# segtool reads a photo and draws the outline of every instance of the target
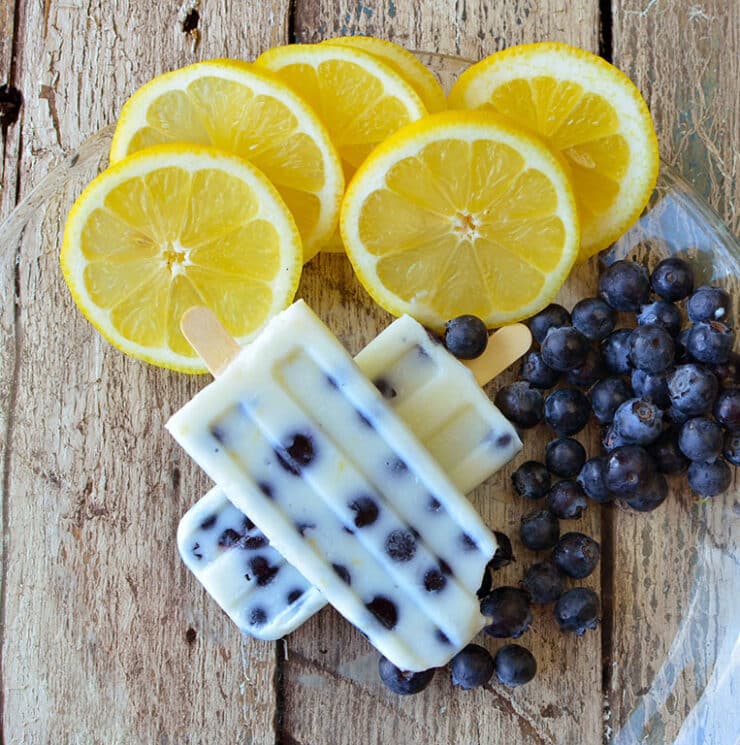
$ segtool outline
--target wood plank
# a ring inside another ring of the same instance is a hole
[[[448,672],[439,671],[429,689],[419,696],[404,700],[387,692],[377,677],[377,652],[332,609],[325,609],[288,638],[288,658],[281,667],[284,686],[283,742],[317,745],[400,742],[463,743],[515,742],[528,745],[569,742],[563,732],[578,731],[581,743],[601,742],[602,725],[600,631],[579,639],[558,633],[550,607],[535,610],[534,628],[519,641],[533,651],[541,667],[536,680],[514,692],[493,683],[478,692],[452,691]],[[507,45],[544,38],[566,40],[596,50],[598,41],[598,3],[539,3],[536,10],[528,3],[442,3],[429,1],[414,3],[297,2],[294,28],[298,41],[313,41],[338,33],[375,34],[418,49],[480,56]],[[375,306],[356,281],[344,257],[322,255],[308,265],[299,291],[354,353],[388,323],[389,317]],[[514,465],[506,467],[471,497],[488,524],[513,536],[518,562],[497,575],[499,584],[516,584],[536,555],[517,543],[519,517],[532,507],[515,500],[509,482]],[[568,307],[594,287],[594,268],[590,265],[582,269],[562,299]],[[516,460],[517,464],[526,458],[542,458],[545,443],[551,436],[543,426],[527,433],[524,455]],[[600,510],[591,508],[580,522],[564,523],[563,530],[580,530],[600,539]],[[481,635],[476,641],[495,652],[504,642]],[[593,450],[598,442],[595,430],[584,433],[584,442]],[[583,583],[599,590],[599,573]]]
[[[673,742],[680,731],[683,742],[726,743],[735,741],[738,732],[725,729],[732,720],[723,716],[728,707],[737,707],[731,692],[722,689],[720,674],[729,660],[736,620],[738,536],[731,533],[739,485],[736,472],[734,484],[724,496],[698,505],[683,479],[673,479],[670,501],[650,516],[613,512],[614,572],[611,631],[611,663],[606,668],[610,741],[618,744],[638,742],[655,743]],[[740,142],[740,18],[736,4],[717,0],[664,2],[625,0],[614,3],[614,61],[636,82],[647,99],[656,122],[662,154],[716,208],[735,232],[740,227],[738,169]],[[683,722],[695,708],[686,726]]]
[[[79,160],[75,187],[40,207],[17,252],[20,301],[18,325],[9,322],[13,303],[2,303],[2,423],[12,414],[3,494],[8,530],[5,544],[3,630],[3,735],[7,742],[127,742],[188,743],[205,742],[274,743],[276,718],[276,645],[244,640],[185,569],[175,553],[175,531],[179,517],[207,487],[206,479],[164,432],[164,420],[206,381],[164,372],[125,357],[108,346],[77,311],[59,274],[57,253],[61,227],[70,202],[96,168],[94,160]],[[18,84],[24,94],[22,193],[27,194],[62,154],[111,121],[134,89],[158,72],[207,57],[253,55],[285,38],[289,3],[227,3],[223,0],[203,0],[199,6],[200,44],[180,29],[176,3],[48,0],[44,3],[23,3],[19,19]],[[1,254],[0,289],[3,298],[13,298],[16,251]],[[16,370],[11,353],[16,344],[20,355]]]

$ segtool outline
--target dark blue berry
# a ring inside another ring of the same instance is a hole
[[[389,598],[382,595],[376,595],[364,605],[386,629],[391,630],[395,627],[398,621],[398,609],[394,601]]]
[[[713,373],[700,365],[692,363],[677,366],[673,372],[668,375],[668,389],[672,406],[689,415],[699,415],[709,411],[713,407],[718,390],[718,382]]]
[[[553,560],[557,568],[566,575],[575,579],[582,579],[589,576],[594,570],[600,558],[600,545],[592,538],[580,532],[570,532],[563,535],[558,542],[553,552]]]
[[[692,358],[700,362],[714,366],[727,363],[730,358],[735,337],[734,331],[721,322],[697,322],[689,331],[687,342],[687,349]]]
[[[593,347],[589,347],[586,358],[582,364],[575,368],[565,373],[565,379],[568,384],[584,387],[589,387],[605,376],[605,370],[599,349]]]
[[[713,367],[713,370],[717,377],[721,386],[726,387],[735,387],[740,386],[740,353],[732,352],[727,362],[721,364]]]
[[[704,417],[697,417],[688,420],[681,428],[679,436],[679,446],[684,455],[692,461],[697,462],[713,462],[721,453],[723,441],[723,435],[721,427],[715,422]]]
[[[545,454],[545,462],[548,471],[560,477],[567,478],[577,475],[586,459],[586,453],[584,448],[578,441],[571,438],[558,438],[547,443]]]
[[[705,321],[717,321],[728,322],[730,318],[732,305],[730,296],[727,291],[719,287],[706,285],[698,288],[688,299],[686,305],[687,314],[690,320],[695,323]]]
[[[636,445],[626,445],[613,449],[607,457],[607,462],[605,472],[605,483],[608,490],[617,496],[628,497],[634,495],[638,490],[641,483],[646,483],[655,470],[655,465],[651,457],[645,449]]]
[[[495,397],[495,405],[500,409],[504,416],[520,428],[529,428],[534,426],[542,420],[544,411],[544,405],[542,395],[539,391],[531,387],[529,383],[520,381],[504,387],[499,390]]]
[[[494,671],[494,664],[492,656],[485,648],[475,644],[468,644],[450,661],[452,684],[465,689],[472,689],[486,684],[492,676]]]
[[[664,299],[670,301],[676,301],[684,299],[692,292],[694,282],[692,270],[688,263],[681,259],[672,257],[663,260],[656,266],[651,275],[651,284],[654,292]]]
[[[572,310],[572,323],[574,327],[590,340],[599,341],[603,340],[614,330],[616,315],[613,309],[601,298],[589,298],[579,301]]]
[[[637,321],[639,325],[657,325],[663,327],[672,337],[676,337],[681,330],[682,320],[680,311],[674,304],[663,300],[659,300],[642,306],[640,312],[637,316]]]
[[[541,355],[544,362],[550,367],[559,371],[568,371],[578,367],[585,362],[589,348],[588,340],[577,330],[571,326],[561,326],[549,330],[541,345]]]
[[[621,436],[616,430],[612,423],[604,429],[602,437],[602,448],[608,453],[619,447],[627,445],[633,444]]]
[[[688,336],[691,329],[691,327],[687,327],[680,332],[674,341],[675,351],[675,364],[686,364],[694,361],[687,349]]]
[[[727,432],[724,437],[723,450],[724,457],[731,463],[736,466],[740,466],[740,432]]]
[[[497,570],[515,561],[511,542],[508,536],[502,532],[498,531],[494,531],[494,535],[497,543],[497,547],[493,557],[489,564],[492,570]]]
[[[403,529],[397,529],[390,532],[386,538],[385,545],[385,549],[390,558],[396,561],[403,562],[411,560],[415,554],[416,550],[416,539],[414,535],[411,531]]]
[[[663,474],[656,471],[648,480],[645,484],[641,484],[637,492],[629,498],[623,500],[626,505],[639,512],[649,512],[654,510],[664,502],[668,495],[668,484]]]
[[[663,413],[654,403],[638,398],[633,398],[620,405],[614,415],[613,426],[616,432],[625,440],[633,444],[644,445],[651,443],[660,435],[663,425]]]
[[[397,392],[393,386],[384,378],[378,378],[373,381],[375,386],[384,398],[389,400],[394,398],[397,396]]]
[[[410,695],[418,693],[426,688],[432,680],[435,670],[434,668],[419,672],[402,671],[391,663],[387,658],[381,657],[379,661],[379,675],[382,682],[394,693],[401,695]]]
[[[713,497],[727,490],[731,481],[731,470],[724,460],[718,458],[712,463],[691,463],[688,470],[688,483],[694,492],[703,497]]]
[[[280,464],[285,470],[294,475],[299,475],[302,469],[310,465],[314,460],[316,456],[316,451],[312,436],[300,432],[288,435],[283,442],[282,446],[275,451],[278,460]]]
[[[665,371],[674,363],[675,355],[675,346],[671,336],[663,327],[653,324],[646,324],[633,330],[629,340],[629,358],[632,366],[653,374]]]
[[[546,423],[558,434],[568,436],[579,432],[587,423],[591,409],[589,401],[580,390],[570,388],[556,390],[545,398],[544,411]]]
[[[517,638],[527,631],[531,623],[532,619],[529,596],[524,590],[515,587],[503,586],[495,589],[481,601],[480,609],[482,614],[491,621],[484,629],[486,633],[496,638]]]
[[[670,405],[670,398],[668,390],[667,377],[667,372],[652,374],[639,369],[634,369],[631,375],[631,382],[633,390],[636,396],[650,401],[661,409],[667,409]]]
[[[445,329],[444,344],[448,351],[456,357],[462,359],[473,359],[478,357],[485,351],[488,341],[488,330],[484,322],[478,317],[471,315],[461,315],[447,322]]]
[[[629,357],[629,343],[632,332],[632,329],[620,329],[611,333],[601,344],[601,353],[604,366],[608,371],[615,375],[620,375],[629,373],[631,369],[631,365]]]
[[[587,496],[598,502],[608,502],[612,500],[613,496],[606,487],[605,478],[605,471],[607,459],[605,456],[597,456],[586,461],[580,471],[576,479]]]
[[[551,483],[550,476],[546,467],[541,463],[530,460],[523,463],[514,471],[511,477],[513,486],[517,494],[522,497],[533,500],[540,499],[544,497],[549,489]]]
[[[655,442],[651,443],[647,450],[655,462],[656,468],[659,472],[667,474],[676,474],[685,470],[688,466],[689,461],[681,451],[678,442],[679,431],[676,428],[672,427],[660,435]]]
[[[355,527],[360,528],[370,525],[376,521],[379,513],[379,508],[377,502],[371,497],[366,495],[362,495],[352,500],[348,505],[349,509],[355,513],[354,522]]]
[[[554,611],[556,620],[561,630],[574,632],[581,637],[589,629],[595,629],[599,622],[600,606],[598,595],[592,589],[578,587],[567,591],[561,596],[556,605]]]
[[[534,339],[540,344],[544,341],[548,331],[552,328],[570,325],[571,321],[570,315],[566,309],[560,305],[556,304],[550,304],[526,322],[531,332]]]
[[[641,265],[631,261],[621,260],[610,265],[604,270],[599,279],[599,294],[612,308],[619,311],[636,312],[648,299],[650,288],[649,276],[646,269]]]
[[[530,567],[521,584],[523,588],[529,595],[533,603],[540,604],[547,604],[556,601],[562,592],[563,588],[563,580],[560,573],[551,561],[542,561],[534,564]]]
[[[520,379],[528,382],[534,387],[542,389],[547,389],[553,387],[558,381],[560,373],[545,364],[539,351],[531,351],[523,357],[520,373]]]
[[[528,683],[535,677],[537,670],[536,660],[529,650],[515,644],[508,644],[497,651],[494,660],[494,668],[499,682],[508,687],[516,687]]]
[[[587,506],[587,502],[585,493],[581,487],[576,481],[570,480],[563,480],[555,484],[548,493],[546,503],[549,510],[557,517],[561,519],[579,519]]]
[[[520,537],[523,544],[528,548],[536,551],[549,549],[555,546],[560,535],[559,520],[548,510],[542,510],[529,513],[521,518],[520,527]]]
[[[633,396],[628,384],[619,377],[608,377],[594,384],[590,392],[591,406],[597,420],[602,424],[607,424],[613,421],[614,414],[619,406]]]

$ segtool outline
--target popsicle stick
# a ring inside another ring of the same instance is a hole
[[[183,314],[180,325],[183,334],[204,362],[214,377],[218,377],[239,352],[241,348],[209,308],[202,306],[195,306],[190,308]]]
[[[472,371],[479,385],[483,386],[493,379],[528,351],[532,342],[531,332],[525,324],[517,323],[499,329],[491,335],[485,351],[481,356],[472,360],[464,361],[465,365]]]

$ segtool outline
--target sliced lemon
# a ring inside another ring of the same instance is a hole
[[[344,183],[338,156],[326,130],[312,109],[287,86],[265,70],[243,62],[228,60],[213,60],[195,64],[157,77],[135,92],[122,109],[111,147],[111,163],[149,146],[176,142],[212,145],[246,158],[264,172],[273,183],[292,212],[302,238],[306,260],[310,259],[335,231]]]
[[[365,51],[337,44],[294,44],[270,49],[257,58],[256,64],[269,69],[306,99],[318,113],[339,153],[347,181],[376,145],[402,126],[421,117],[427,113],[421,99],[409,84],[386,63]]]
[[[658,143],[649,110],[639,91],[626,75],[600,57],[562,43],[549,42],[513,47],[493,55],[472,66],[461,75],[449,93],[450,108],[480,108],[491,109],[542,137],[551,148],[562,154],[568,164],[578,206],[582,231],[581,260],[593,255],[620,237],[637,218],[647,203],[656,182],[659,165]]]
[[[241,158],[211,148],[189,145],[166,145],[149,148],[110,167],[89,184],[72,207],[65,228],[61,257],[62,271],[76,304],[101,334],[121,351],[156,365],[193,373],[207,370],[180,331],[179,322],[186,308],[204,304],[212,309],[240,344],[251,339],[268,319],[289,304],[296,290],[301,268],[302,248],[293,217],[277,191],[258,169]]]
[[[461,314],[475,314],[491,328],[527,317],[549,304],[566,278],[578,253],[579,229],[576,206],[571,187],[561,160],[537,139],[512,127],[491,113],[455,111],[432,115],[403,128],[378,147],[358,170],[344,197],[340,225],[345,248],[359,279],[376,302],[396,316],[406,312],[428,326],[441,329],[446,321]]]
[[[445,94],[440,83],[431,71],[412,53],[396,43],[374,37],[364,36],[342,36],[328,39],[321,43],[326,44],[342,45],[367,52],[384,62],[403,78],[414,90],[422,101],[429,113],[435,113],[443,110],[447,107]]]

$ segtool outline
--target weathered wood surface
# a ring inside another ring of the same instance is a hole
[[[657,713],[641,708],[656,674],[654,649],[669,650],[680,621],[678,612],[690,604],[690,581],[674,583],[704,560],[694,548],[709,534],[721,558],[730,528],[710,506],[692,507],[683,493],[681,509],[640,518],[613,513],[605,521],[603,541],[615,550],[603,573],[611,614],[605,627],[604,660],[615,663],[602,683],[600,630],[579,641],[556,634],[549,612],[537,613],[535,628],[521,640],[537,654],[541,674],[531,685],[511,693],[494,684],[476,693],[454,692],[443,674],[423,696],[403,701],[386,693],[376,680],[376,654],[332,610],[325,610],[281,646],[243,640],[177,560],[173,537],[178,518],[208,484],[163,432],[163,421],[203,383],[149,368],[110,349],[77,314],[56,269],[57,233],[63,214],[52,214],[0,257],[0,455],[3,465],[2,725],[5,742],[301,743],[307,745],[354,743],[597,743],[602,741],[602,704],[607,703],[608,725],[616,733],[637,707],[636,732],[648,721],[649,743],[668,742],[700,692],[705,669],[687,667],[679,676],[676,691]],[[600,30],[616,61],[637,81],[655,112],[664,157],[675,163],[734,226],[738,227],[738,12],[733,3],[654,0],[613,2],[613,23],[600,24],[598,0],[364,2],[306,0],[254,3],[201,0],[196,34],[183,32],[177,6],[145,0],[2,0],[0,7],[0,84],[10,79],[25,96],[21,117],[4,135],[0,218],[20,194],[24,195],[68,152],[114,118],[129,93],[158,72],[211,56],[249,57],[286,40],[311,41],[339,33],[370,33],[416,48],[475,57],[518,42],[554,38],[597,50]],[[308,266],[301,290],[354,352],[388,320],[366,297],[341,257],[323,256]],[[522,505],[511,505],[507,469],[474,496],[489,523],[514,534]],[[501,573],[501,581],[516,583],[530,556],[519,550],[517,564]],[[600,515],[592,509],[578,528],[600,537]],[[547,435],[527,440],[526,456],[540,457]],[[585,290],[594,287],[594,268],[582,269],[578,281]],[[13,304],[16,281],[20,292],[17,318]],[[680,590],[669,604],[664,588]],[[719,600],[701,596],[694,605]]]

